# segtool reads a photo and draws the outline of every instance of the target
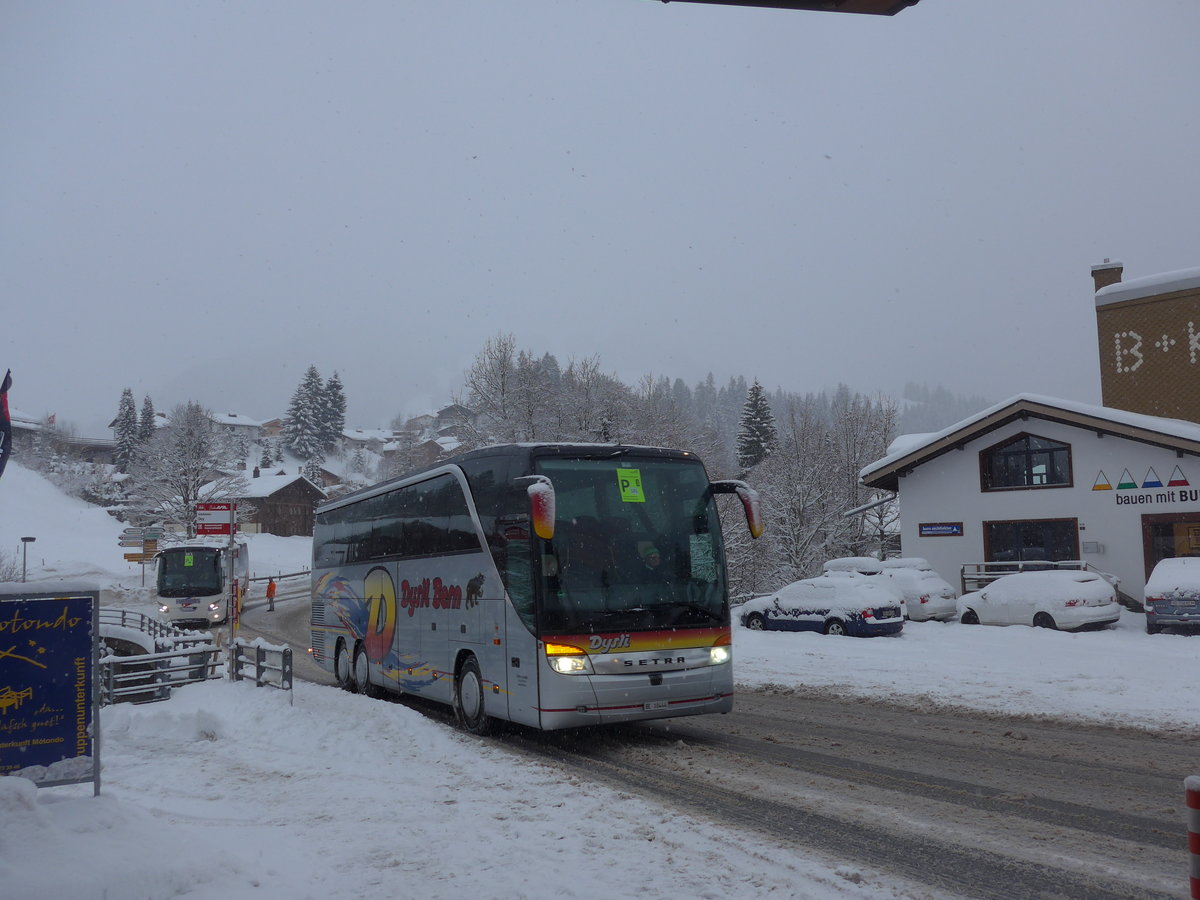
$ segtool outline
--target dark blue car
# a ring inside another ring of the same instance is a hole
[[[750,630],[818,631],[825,634],[863,636],[875,636],[899,633],[903,627],[903,614],[896,596],[886,588],[865,579],[842,573],[833,573],[789,584],[773,595],[752,599],[738,608],[741,623]]]

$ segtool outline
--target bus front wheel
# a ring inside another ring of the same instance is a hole
[[[455,703],[458,719],[465,729],[477,735],[485,735],[491,731],[493,722],[485,711],[485,699],[484,684],[477,661],[474,656],[469,656],[463,663],[456,680]]]

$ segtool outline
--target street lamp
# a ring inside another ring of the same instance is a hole
[[[28,545],[36,540],[36,537],[28,536],[21,538],[23,545],[22,583],[26,582],[26,575],[27,551]]]

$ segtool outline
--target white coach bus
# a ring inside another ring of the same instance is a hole
[[[236,538],[231,550],[229,538],[217,536],[208,537],[198,536],[165,546],[156,556],[156,590],[160,616],[178,627],[208,628],[225,623],[230,615],[229,602],[232,592],[230,581],[230,553],[233,561],[233,578],[237,583],[239,596],[244,594],[249,574],[249,551],[244,539]]]
[[[545,729],[730,711],[733,700],[730,614],[723,543],[714,494],[738,493],[753,537],[762,533],[757,494],[739,481],[710,482],[701,461],[688,452],[646,447],[578,444],[532,444],[487,447],[324,504],[317,509],[313,548],[312,655],[344,688],[362,693],[403,692],[453,705],[464,728],[483,735],[499,719]]]

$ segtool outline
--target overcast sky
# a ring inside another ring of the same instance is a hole
[[[164,409],[187,399],[262,420],[282,414],[307,365],[343,376],[350,425],[371,426],[448,401],[486,338],[511,331],[519,346],[567,361],[593,355],[630,384],[647,372],[695,381],[738,374],[801,392],[845,382],[860,390],[895,389],[910,380],[998,399],[1025,390],[1096,403],[1100,395],[1090,266],[1119,257],[1129,278],[1200,265],[1200,53],[1200,2],[1185,0],[926,0],[892,18],[629,0],[458,0],[454,2],[5,2],[0,4],[0,370],[13,369],[12,406],[102,436],[125,386]]]

